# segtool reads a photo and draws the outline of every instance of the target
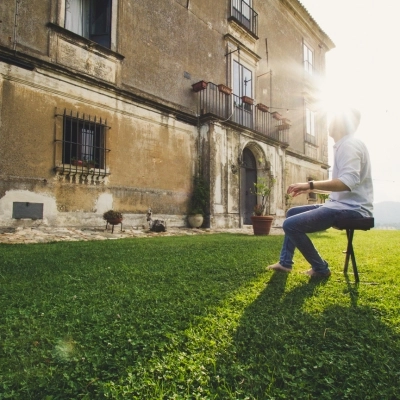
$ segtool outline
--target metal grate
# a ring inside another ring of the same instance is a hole
[[[56,112],[56,117],[62,118],[61,133],[62,138],[56,138],[56,143],[60,144],[62,148],[57,151],[58,162],[62,165],[63,170],[89,175],[103,175],[107,174],[107,162],[109,149],[106,148],[106,137],[108,129],[111,129],[107,125],[107,121],[101,118],[64,109],[62,113]]]

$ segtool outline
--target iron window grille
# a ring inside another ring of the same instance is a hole
[[[107,48],[111,48],[111,12],[112,0],[66,0],[65,5],[65,28],[77,34],[95,42]]]
[[[86,175],[96,175],[103,176],[108,175],[107,156],[110,150],[106,148],[106,137],[108,129],[107,121],[98,117],[71,111],[64,109],[62,113],[56,112],[56,117],[62,118],[62,138],[56,138],[56,143],[61,144],[61,149],[57,148],[56,155],[62,165],[56,168],[61,171],[65,174],[76,173]]]

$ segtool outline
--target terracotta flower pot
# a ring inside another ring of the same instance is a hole
[[[198,92],[203,90],[207,88],[208,83],[202,80],[192,85],[192,88],[194,92]]]
[[[223,84],[219,84],[218,86],[218,90],[223,93],[227,95],[231,95],[232,91],[233,90],[229,87]]]
[[[269,108],[269,107],[261,103],[258,103],[256,106],[258,110],[262,111],[263,112],[268,112]]]
[[[251,217],[253,228],[254,235],[269,235],[272,224],[274,217],[272,216],[251,216]]]
[[[282,119],[282,115],[277,112],[274,112],[271,114],[273,118],[277,120],[281,120]]]
[[[242,101],[247,104],[253,105],[254,104],[254,100],[251,98],[247,96],[242,96]]]

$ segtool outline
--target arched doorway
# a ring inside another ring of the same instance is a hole
[[[251,224],[251,216],[252,216],[254,207],[257,203],[257,198],[252,192],[253,187],[254,189],[254,184],[257,180],[257,171],[256,160],[251,150],[246,147],[243,151],[241,177],[241,213],[243,217],[243,224]]]

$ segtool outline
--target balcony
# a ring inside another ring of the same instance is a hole
[[[231,0],[231,15],[229,19],[230,21],[234,21],[236,22],[252,34],[258,38],[258,15],[249,5],[245,0]]]
[[[209,82],[204,89],[198,91],[200,116],[202,118],[215,118],[224,122],[229,122],[241,128],[246,128],[273,140],[282,144],[289,145],[288,141],[290,126],[290,121],[283,118],[277,113],[270,113],[267,107],[260,104],[256,105],[252,104],[252,99],[244,97],[240,97],[221,90],[219,86]]]

